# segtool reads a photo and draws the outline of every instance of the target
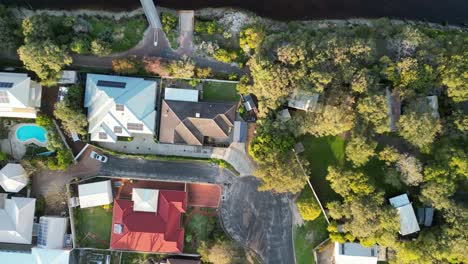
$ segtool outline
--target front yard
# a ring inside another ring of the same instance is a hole
[[[328,238],[327,223],[323,213],[317,218],[313,221],[305,221],[303,226],[296,226],[294,229],[294,246],[297,264],[311,264],[315,263],[315,261],[313,253],[313,249],[323,241]]]
[[[207,81],[203,81],[203,101],[216,102],[237,102],[240,100],[240,96],[237,92],[236,87],[236,83],[225,82]]]
[[[74,214],[76,233],[76,239],[79,247],[90,247],[95,248],[108,249],[110,244],[110,240],[112,221],[113,209],[112,205],[103,206],[88,208],[79,208],[75,209]]]

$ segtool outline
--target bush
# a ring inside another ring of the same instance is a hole
[[[163,29],[163,30],[166,34],[171,31],[176,29],[178,21],[178,20],[177,16],[175,16],[169,13],[165,12],[161,12],[161,21]]]
[[[139,72],[141,65],[140,61],[134,56],[126,58],[112,60],[112,68],[114,72],[121,74],[134,74],[138,72]]]
[[[145,71],[151,74],[155,74],[161,76],[168,76],[169,74],[169,69],[167,64],[162,58],[154,57],[145,57],[143,60],[144,67]]]
[[[230,63],[238,59],[238,54],[234,51],[229,51],[219,48],[221,49],[216,50],[214,54],[214,58],[219,61],[226,63]]]
[[[91,51],[94,55],[101,56],[106,56],[110,54],[112,52],[110,43],[100,39],[96,39],[91,42]]]
[[[300,214],[305,221],[311,221],[316,219],[321,213],[321,209],[317,201],[309,187],[310,186],[306,186],[304,190],[302,192],[299,198],[297,199],[296,204]]]
[[[91,44],[89,38],[87,37],[76,37],[72,42],[70,45],[70,49],[74,52],[78,54],[85,54],[89,53],[91,48]]]
[[[38,115],[36,119],[36,124],[40,126],[46,128],[44,129],[48,129],[54,126],[53,123],[52,119],[49,116],[45,115]]]
[[[0,152],[0,161],[4,161],[8,158],[8,154],[4,153],[5,152]]]

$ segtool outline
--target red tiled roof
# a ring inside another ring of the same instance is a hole
[[[181,253],[183,249],[184,235],[184,229],[180,227],[181,218],[181,214],[185,212],[187,204],[187,193],[182,191],[159,191],[158,208],[157,213],[133,211],[133,201],[129,200],[115,200],[114,204],[110,249],[118,249],[167,253]],[[122,230],[121,234],[114,233],[114,224],[122,224]]]

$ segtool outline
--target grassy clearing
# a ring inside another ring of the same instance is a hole
[[[324,206],[329,202],[335,200],[339,200],[340,198],[331,188],[328,181],[326,180],[327,170],[329,166],[336,165],[343,165],[345,161],[345,141],[339,137],[323,137],[319,138],[309,135],[305,135],[298,140],[303,143],[305,150],[301,155],[305,156],[311,165],[309,166],[310,172],[310,180],[319,198]]]
[[[236,83],[217,82],[208,81],[203,83],[203,101],[222,102],[237,102],[240,100],[240,96],[237,92],[236,87]]]
[[[106,207],[102,206],[89,208],[75,209],[75,225],[77,233],[77,242],[80,247],[86,247],[101,248],[105,249],[109,248],[112,222],[112,216],[113,210],[112,205]]]
[[[119,52],[127,50],[135,46],[142,40],[144,31],[148,27],[146,20],[143,16],[138,16],[130,18],[124,19],[117,21],[112,19],[100,18],[95,17],[91,17],[87,20],[91,25],[92,29],[90,33],[93,38],[98,38],[103,36],[110,35],[112,39],[111,43],[113,52]]]
[[[326,219],[322,213],[318,218],[313,221],[305,221],[304,226],[296,226],[294,230],[294,243],[296,259],[296,264],[311,264],[315,263],[315,261],[313,253],[313,249],[323,241],[328,238],[327,225]]]

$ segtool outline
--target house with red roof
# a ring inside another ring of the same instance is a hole
[[[187,202],[187,192],[183,191],[147,189],[139,188],[133,188],[131,200],[116,199],[114,203],[110,249],[129,250],[149,252],[170,253],[180,253],[183,251],[184,236],[184,230],[181,226],[182,214],[186,212]]]

